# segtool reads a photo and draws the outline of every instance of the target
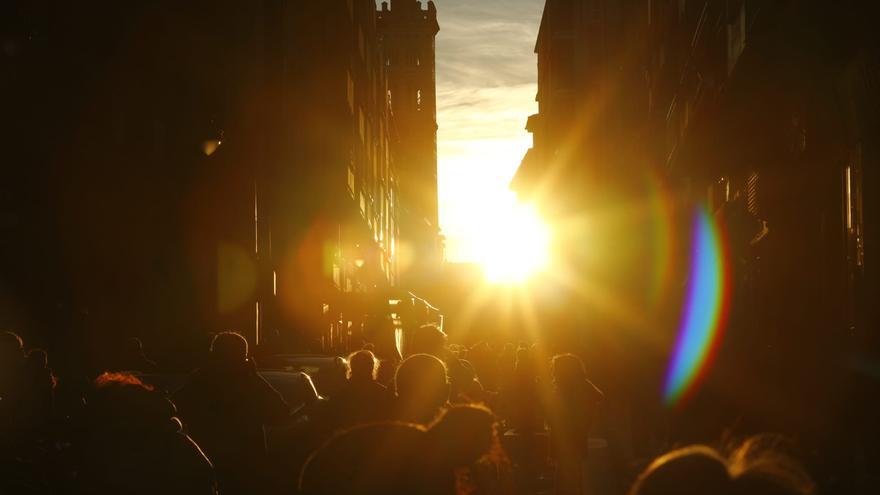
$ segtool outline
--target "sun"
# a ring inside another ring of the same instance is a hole
[[[524,283],[538,273],[546,269],[550,260],[550,230],[533,206],[520,203],[511,192],[506,200],[498,202],[487,217],[483,218],[478,241],[478,261],[483,268],[487,280],[494,284],[515,285]]]

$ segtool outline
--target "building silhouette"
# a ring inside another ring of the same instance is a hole
[[[388,70],[389,96],[399,135],[393,150],[398,165],[399,183],[402,206],[400,213],[402,276],[408,285],[424,288],[431,275],[437,272],[443,259],[443,250],[439,227],[437,171],[437,128],[435,60],[435,37],[439,30],[436,7],[431,0],[423,10],[421,2],[414,0],[393,0],[390,4],[383,1],[378,15],[378,28]]]
[[[284,337],[305,329],[305,336],[324,350],[345,350],[351,337],[357,338],[366,313],[381,311],[381,300],[387,305],[390,289],[399,285],[397,262],[399,249],[399,183],[392,149],[399,138],[390,103],[384,53],[377,30],[376,3],[370,2],[315,2],[291,7],[284,27],[286,58],[276,62],[287,69],[281,81],[279,123],[289,131],[278,141],[278,156],[265,180],[268,204],[266,212],[273,278],[272,308],[268,314],[275,328],[266,329]]]
[[[878,352],[876,305],[879,277],[871,262],[878,220],[876,167],[880,110],[877,99],[878,39],[872,22],[877,8],[864,2],[796,1],[767,2],[547,0],[537,44],[539,113],[529,118],[527,126],[535,138],[511,185],[522,195],[536,202],[549,218],[575,226],[563,234],[561,251],[576,279],[597,281],[633,314],[650,315],[650,324],[602,315],[574,294],[564,311],[600,328],[628,329],[618,346],[633,349],[640,367],[652,364],[638,335],[667,335],[665,345],[654,342],[656,374],[661,375],[666,361],[662,349],[672,347],[685,285],[692,210],[705,207],[726,232],[731,266],[731,304],[726,337],[704,391],[703,405],[726,401],[727,410],[745,414],[745,422],[759,418],[764,429],[805,433],[815,440],[831,427],[843,438],[853,411],[840,402],[868,397],[860,373],[841,363],[874,359]],[[659,259],[669,259],[672,276],[655,297],[651,282]],[[671,245],[656,236],[659,226],[677,240]],[[577,229],[579,215],[587,219],[588,229]],[[720,422],[736,419],[722,413]]]
[[[422,56],[431,71],[405,116],[408,134],[402,133],[392,110],[390,69],[380,31],[382,15],[375,1],[289,2],[194,1],[190,2],[92,2],[74,7],[50,2],[12,2],[4,34],[3,102],[10,118],[3,119],[4,169],[10,174],[0,187],[7,235],[0,244],[0,261],[4,270],[2,323],[44,336],[46,342],[89,342],[96,356],[128,335],[141,335],[148,345],[169,350],[203,349],[205,334],[229,328],[240,330],[256,345],[277,353],[287,349],[342,350],[356,340],[367,316],[387,314],[388,304],[404,289],[398,269],[404,229],[404,210],[430,221],[436,244],[436,169],[432,49]],[[407,169],[407,197],[397,169],[407,166],[406,159],[420,164]],[[425,184],[434,189],[425,196],[411,192]],[[411,147],[404,140],[424,140]]]

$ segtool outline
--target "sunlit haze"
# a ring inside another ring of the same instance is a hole
[[[495,199],[486,207],[487,213],[492,216],[492,220],[479,218],[483,226],[476,239],[476,260],[484,269],[486,277],[491,283],[514,284],[525,282],[532,276],[546,268],[549,262],[551,234],[547,226],[532,207],[518,203],[514,193],[508,193],[506,201],[501,198]]]
[[[533,51],[544,0],[437,0],[441,29],[437,39],[438,135],[440,215],[441,227],[446,238],[447,257],[450,262],[484,262],[488,245],[495,245],[499,235],[511,243],[522,242],[528,234],[522,229],[506,233],[498,233],[502,226],[514,227],[524,211],[513,200],[507,187],[532,139],[524,128],[527,117],[536,111],[536,63]],[[531,264],[540,264],[540,259],[532,259]]]

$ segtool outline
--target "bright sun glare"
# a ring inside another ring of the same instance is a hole
[[[495,203],[490,214],[484,223],[476,243],[478,247],[477,260],[482,266],[488,281],[495,284],[521,284],[548,266],[550,255],[550,230],[532,206],[521,204],[511,192],[505,201]]]

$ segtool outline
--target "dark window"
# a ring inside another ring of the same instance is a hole
[[[859,146],[852,154],[851,158],[844,169],[844,223],[846,231],[848,248],[848,257],[851,265],[861,269],[864,265],[864,237],[862,172],[861,149]]]
[[[570,38],[558,38],[553,40],[553,76],[552,78],[555,82],[556,89],[560,89],[565,90],[573,88],[575,83],[575,60],[573,46],[573,40]]]

